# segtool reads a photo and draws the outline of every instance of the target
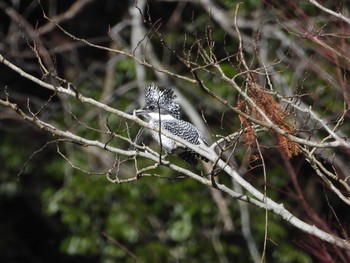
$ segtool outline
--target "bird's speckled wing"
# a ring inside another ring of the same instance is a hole
[[[178,120],[174,121],[162,121],[162,128],[163,128],[168,131],[175,135],[176,135],[189,142],[196,145],[201,143],[200,140],[204,142],[207,146],[207,142],[204,137],[198,129],[190,123],[182,120]]]
[[[201,144],[202,141],[206,145],[208,145],[207,141],[199,130],[194,126],[192,124],[182,120],[178,120],[174,121],[163,121],[161,127],[173,134],[176,135],[189,142],[196,145]],[[206,162],[208,162],[208,159],[204,157],[199,155],[195,152],[190,149],[186,148],[186,149],[178,154],[179,156],[190,164],[197,165],[198,161],[197,158],[201,159]]]

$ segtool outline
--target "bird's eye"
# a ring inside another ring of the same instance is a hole
[[[155,108],[155,106],[154,105],[150,105],[148,108],[150,109],[148,110],[154,110]]]

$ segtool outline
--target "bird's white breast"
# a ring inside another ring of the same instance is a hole
[[[163,149],[165,150],[167,154],[170,154],[176,147],[176,142],[171,139],[154,131],[150,131],[151,134],[154,139],[160,144],[162,144]],[[158,113],[148,113],[148,118],[149,116],[150,121],[149,123],[154,127],[158,127],[159,125],[159,119],[162,121],[169,121],[176,120],[174,117],[169,114],[165,114],[161,115]]]

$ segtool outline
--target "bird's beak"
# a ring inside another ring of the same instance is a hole
[[[137,109],[139,110],[134,110],[134,114],[137,115],[143,115],[147,114],[146,110],[142,109]]]

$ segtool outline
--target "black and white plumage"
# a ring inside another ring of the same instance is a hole
[[[160,91],[156,86],[152,85],[146,88],[145,106],[142,109],[136,110],[135,114],[144,116],[152,127],[158,128],[160,123],[161,128],[193,144],[198,145],[203,144],[208,145],[207,141],[199,130],[195,126],[188,122],[181,120],[180,107],[176,100],[173,90],[168,89]],[[163,148],[166,154],[176,153],[187,162],[194,165],[198,164],[198,158],[208,162],[206,158],[199,155],[190,149],[179,146],[175,141],[163,135],[159,135],[157,131],[150,130],[151,135]]]

